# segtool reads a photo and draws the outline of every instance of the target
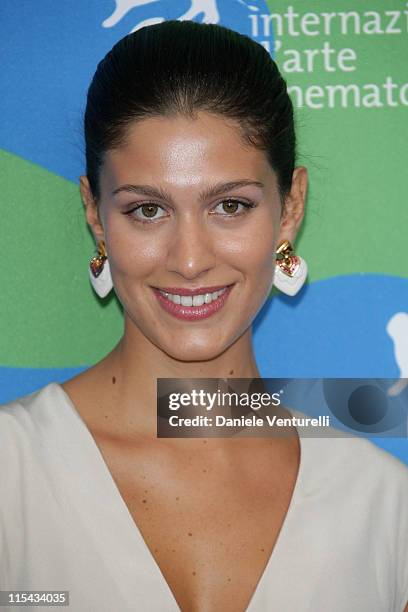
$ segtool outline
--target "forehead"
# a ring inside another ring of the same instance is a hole
[[[147,118],[131,124],[127,129],[125,142],[118,148],[105,153],[101,179],[105,178],[109,183],[126,182],[137,177],[143,176],[145,180],[160,180],[164,182],[175,182],[179,185],[203,181],[204,176],[211,178],[254,178],[260,180],[271,180],[273,172],[267,160],[265,153],[244,141],[239,126],[226,118],[205,112],[199,112],[194,119],[182,116]]]

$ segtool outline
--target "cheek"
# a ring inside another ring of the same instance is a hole
[[[120,220],[112,220],[107,226],[107,242],[109,246],[109,255],[112,274],[118,277],[124,276],[137,277],[143,277],[147,275],[159,265],[164,264],[164,258],[163,239],[154,232],[144,231],[139,231],[134,227],[134,223],[125,218],[125,223]]]
[[[258,223],[248,224],[244,230],[227,236],[220,236],[218,240],[218,247],[220,255],[224,255],[224,260],[228,258],[229,262],[233,267],[237,268],[247,276],[251,278],[255,284],[262,281],[262,277],[267,277],[272,273],[274,266],[274,257],[276,237],[276,232],[270,219],[265,219],[265,223]]]

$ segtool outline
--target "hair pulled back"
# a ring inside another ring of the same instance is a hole
[[[216,24],[205,24],[188,21],[169,20],[139,29],[119,40],[99,63],[88,90],[84,122],[86,157],[86,171],[92,193],[97,202],[100,197],[99,174],[105,152],[119,147],[126,142],[127,128],[135,121],[156,116],[170,117],[179,114],[193,118],[198,110],[207,111],[238,122],[243,141],[264,151],[271,166],[276,173],[282,203],[290,190],[296,155],[296,143],[292,102],[287,92],[286,83],[266,49],[247,36]]]

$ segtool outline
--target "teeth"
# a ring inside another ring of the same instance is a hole
[[[204,304],[204,295],[200,294],[202,295],[197,295],[193,296],[192,303],[193,306],[200,306]]]
[[[187,307],[196,306],[201,306],[204,304],[208,304],[215,300],[226,291],[226,287],[220,290],[212,293],[200,294],[192,296],[186,296],[182,295],[172,294],[162,291],[159,292],[175,304],[180,304]]]

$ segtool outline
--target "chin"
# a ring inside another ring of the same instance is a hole
[[[226,350],[227,346],[217,341],[211,342],[207,341],[202,343],[196,344],[194,342],[186,343],[183,347],[183,345],[174,346],[174,344],[170,346],[162,346],[161,348],[171,357],[176,360],[184,362],[199,362],[208,361],[216,358]]]

